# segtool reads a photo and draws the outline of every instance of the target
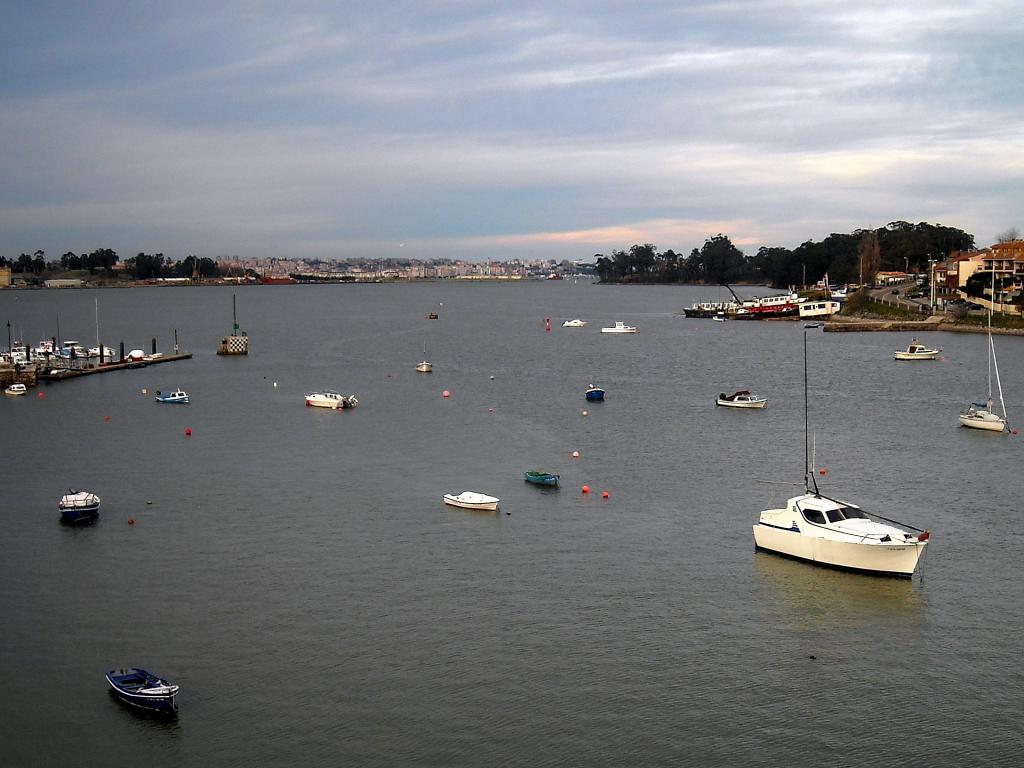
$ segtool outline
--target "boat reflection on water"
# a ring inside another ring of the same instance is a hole
[[[925,624],[925,599],[918,587],[910,580],[874,576],[818,567],[810,568],[804,563],[765,552],[755,552],[753,562],[753,576],[760,586],[760,602],[768,612],[778,611],[780,620],[794,629],[835,631],[860,630],[875,627],[885,631],[898,631],[902,629],[923,629]]]

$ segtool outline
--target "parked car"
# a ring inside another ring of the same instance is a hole
[[[901,292],[900,291],[897,287],[897,289],[892,289],[891,292],[892,295],[897,295]]]
[[[915,291],[907,294],[907,298],[913,299],[922,298],[924,296],[923,292]]]

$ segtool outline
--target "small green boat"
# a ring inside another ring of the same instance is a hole
[[[533,484],[549,486],[558,486],[559,475],[536,470],[532,470],[524,472],[524,480]]]

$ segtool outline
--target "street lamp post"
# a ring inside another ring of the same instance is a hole
[[[936,304],[936,297],[935,282],[934,269],[936,261],[935,259],[929,259],[929,274],[930,296],[930,302],[932,310],[934,311]]]

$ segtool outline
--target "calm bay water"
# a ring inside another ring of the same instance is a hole
[[[30,344],[57,332],[94,345],[96,298],[104,344],[170,349],[174,328],[192,360],[42,386],[44,395],[0,401],[4,455],[0,584],[0,763],[13,766],[202,765],[519,766],[820,765],[825,756],[839,765],[1019,766],[1024,752],[1018,713],[1024,696],[1020,508],[1022,441],[958,428],[958,409],[986,388],[985,337],[934,332],[924,338],[945,350],[943,362],[900,364],[891,359],[910,334],[809,334],[811,421],[824,489],[933,532],[921,573],[908,582],[832,572],[754,552],[751,527],[761,509],[797,491],[758,480],[799,482],[803,459],[802,326],[798,323],[711,323],[675,314],[709,290],[685,287],[616,287],[566,282],[0,292],[0,317]],[[179,717],[170,723],[141,718],[109,699],[102,672],[122,664],[149,667],[181,685]],[[1024,420],[1024,338],[996,337],[1011,423]],[[68,486],[89,488],[104,499],[99,523],[76,530],[57,524],[56,502]],[[217,358],[216,342],[230,330],[232,292],[251,340],[248,358]],[[445,509],[442,493],[479,490],[502,498],[498,515]],[[303,407],[302,394],[323,386],[358,395],[358,409],[336,413]],[[714,408],[716,393],[746,386],[770,398],[763,413]],[[521,472],[534,467],[561,473],[563,488],[551,492],[524,484]],[[151,395],[180,385],[193,396],[188,406],[157,406]],[[601,335],[615,319],[640,327],[636,336]],[[603,405],[583,401],[590,382],[607,388]],[[416,374],[424,343],[435,373]],[[590,321],[583,330],[559,327],[572,316]]]

